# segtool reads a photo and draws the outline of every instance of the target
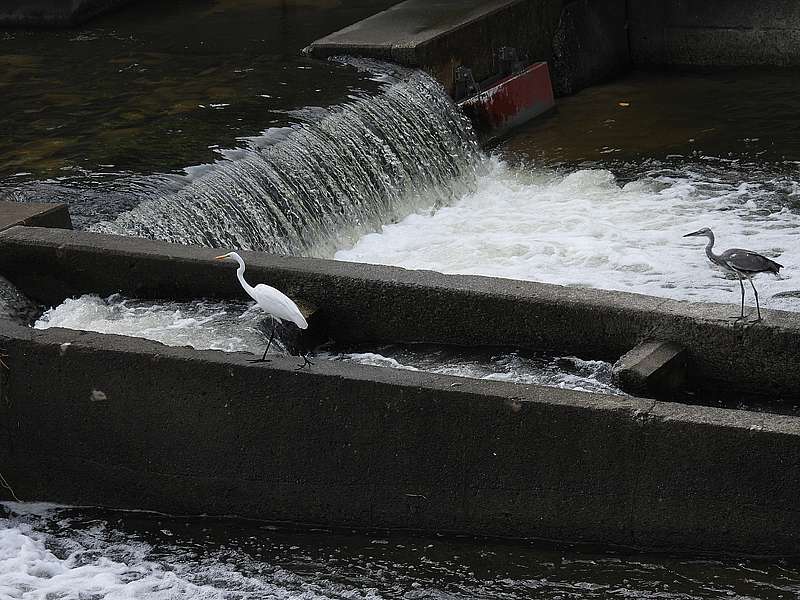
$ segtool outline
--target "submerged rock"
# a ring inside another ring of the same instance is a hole
[[[6,279],[0,276],[0,318],[8,319],[24,325],[30,325],[43,313],[42,308],[37,304],[25,296],[19,289]]]

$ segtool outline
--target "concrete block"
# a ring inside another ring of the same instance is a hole
[[[0,201],[0,231],[16,225],[73,229],[68,209],[66,204],[24,203]]]
[[[688,381],[687,368],[687,354],[686,349],[675,343],[656,341],[649,341],[640,344],[620,358],[613,366],[613,378],[616,384],[625,391],[639,396],[663,399],[672,399],[685,389]]]

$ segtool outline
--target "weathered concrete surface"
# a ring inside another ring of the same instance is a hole
[[[511,46],[526,53],[530,60],[550,62],[556,96],[573,93],[619,74],[629,69],[626,0],[502,0],[486,1],[441,0],[437,2],[407,0],[387,10],[314,42],[306,49],[311,55],[322,58],[342,54],[372,57],[427,70],[439,80],[452,95],[454,87],[454,68],[461,65],[471,68],[476,79],[480,81],[498,74],[496,51],[503,46]]]
[[[693,407],[635,399],[323,361],[300,373],[294,370],[296,361],[277,358],[269,365],[247,363],[245,355],[167,347],[147,340],[57,329],[33,330],[0,322],[0,347],[7,353],[7,401],[0,404],[0,460],[4,475],[20,498],[154,510],[183,514],[234,514],[270,520],[332,526],[402,529],[627,545],[653,549],[758,554],[799,554],[800,514],[795,508],[800,486],[800,419],[738,411]]]
[[[547,60],[551,54],[551,42],[561,9],[562,0],[409,0],[314,42],[306,49],[310,55],[321,58],[345,54],[389,60],[403,65],[424,68],[439,80],[452,95],[454,87],[454,68],[461,65],[471,68],[475,77],[479,81],[498,74],[495,51],[503,46],[510,46],[527,52],[531,60]]]
[[[557,96],[569,95],[591,85],[605,81],[626,72],[631,66],[628,44],[627,5],[632,4],[624,0],[577,0],[565,3],[552,42],[552,66],[554,90]]]
[[[628,3],[631,56],[637,65],[659,64],[690,65],[772,65],[787,66],[800,65],[800,4],[795,0],[768,0],[757,2],[750,0],[637,0]]]
[[[656,341],[648,341],[640,344],[620,358],[613,366],[613,378],[615,383],[624,390],[639,396],[662,399],[674,399],[680,392],[685,390],[688,381],[687,370],[687,354],[686,349],[675,343]]]
[[[21,225],[58,228],[72,229],[71,219],[67,206],[63,204],[47,203],[24,203],[0,201],[0,231],[16,225]]]
[[[269,282],[293,297],[318,305],[333,338],[343,343],[427,342],[468,346],[497,346],[550,351],[613,361],[643,341],[661,340],[680,344],[687,348],[690,384],[694,388],[734,389],[771,395],[775,401],[800,398],[800,314],[778,311],[764,311],[765,322],[743,328],[729,319],[730,306],[710,303],[689,303],[633,294],[473,276],[457,276],[398,268],[243,252],[251,281]],[[183,246],[147,240],[54,229],[15,227],[0,233],[0,271],[34,300],[55,305],[66,297],[86,293],[106,295],[119,292],[133,297],[188,299],[200,297],[242,298],[241,288],[229,267],[212,259],[220,250]]]
[[[50,27],[73,26],[81,23],[101,13],[120,6],[132,0],[4,0],[0,5],[0,26],[4,27],[13,26],[43,26]]]

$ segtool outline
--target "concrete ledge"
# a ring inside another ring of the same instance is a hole
[[[534,386],[526,386],[323,361],[303,372],[294,371],[295,360],[277,359],[270,365],[248,363],[242,355],[166,347],[146,340],[57,329],[37,331],[0,321],[0,347],[7,353],[6,402],[0,403],[0,460],[4,475],[21,499],[148,509],[183,514],[234,514],[268,520],[363,528],[385,528],[597,543],[667,550],[786,555],[800,552],[800,514],[795,507],[800,485],[800,418],[687,406]]]
[[[494,52],[502,46],[510,46],[526,51],[532,60],[546,60],[551,54],[551,41],[561,9],[562,0],[441,0],[437,1],[407,0],[390,8],[312,43],[305,51],[312,56],[322,58],[338,55],[363,56],[391,61],[408,66],[423,68],[437,78],[452,96],[454,85],[454,68],[461,65],[471,68],[477,81],[497,75]]]
[[[0,231],[16,225],[72,229],[70,214],[65,204],[46,203],[24,203],[0,201]]]
[[[244,252],[250,280],[271,283],[293,297],[302,298],[318,306],[332,337],[343,343],[425,342],[470,346],[496,346],[557,352],[613,361],[644,340],[660,340],[680,344],[687,349],[689,385],[696,389],[713,388],[771,395],[774,401],[796,401],[800,394],[799,354],[800,342],[800,314],[781,311],[764,311],[765,322],[745,328],[729,320],[730,306],[681,302],[640,295],[474,276],[448,276],[433,272],[323,260],[273,256]],[[0,272],[33,299],[52,306],[67,297],[88,293],[107,295],[118,292],[134,297],[188,299],[200,297],[241,298],[243,294],[230,268],[212,259],[220,250],[169,244],[155,241],[54,229],[15,227],[0,233]]]

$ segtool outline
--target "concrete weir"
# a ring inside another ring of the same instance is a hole
[[[665,550],[784,555],[800,554],[800,515],[795,507],[800,485],[800,422],[798,418],[395,370],[318,359],[312,368],[296,372],[296,359],[277,358],[270,364],[249,364],[247,355],[167,347],[147,340],[60,329],[34,330],[2,321],[0,343],[9,371],[2,370],[0,470],[20,498],[157,510],[171,513],[226,514],[333,527],[383,528],[581,542]],[[765,325],[738,330],[725,320],[727,307],[682,303],[642,296],[479,277],[451,276],[393,268],[245,253],[253,280],[268,281],[321,307],[333,337],[342,342],[413,341],[547,348],[612,358],[657,332],[657,339],[682,338],[694,377],[728,377],[741,369],[732,349],[747,348],[742,360],[755,361],[754,376],[797,397],[796,350],[800,334],[800,316],[770,311]],[[74,294],[119,292],[145,298],[239,297],[240,290],[225,266],[212,260],[215,250],[71,231],[16,227],[0,233],[0,271],[33,298],[52,303]]]

